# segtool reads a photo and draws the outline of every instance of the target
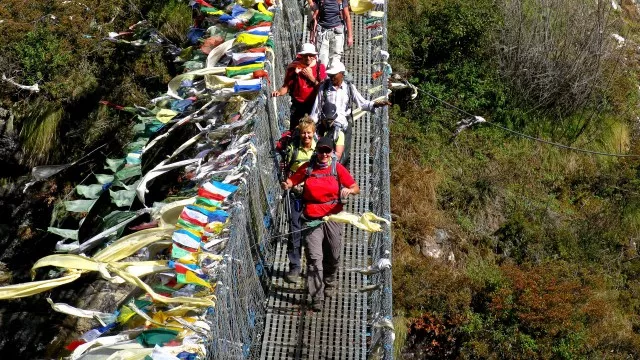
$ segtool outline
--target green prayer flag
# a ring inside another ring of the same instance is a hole
[[[195,204],[210,207],[214,207],[219,208],[222,206],[221,202],[213,200],[203,197],[197,197],[196,200]]]
[[[134,166],[126,167],[116,173],[115,176],[116,179],[121,181],[126,180],[135,176],[140,176],[141,174],[141,167],[140,165],[136,165]]]
[[[135,299],[134,301],[134,305],[139,309],[144,309],[153,304],[153,302],[148,300],[140,299]]]
[[[97,199],[102,191],[103,185],[101,184],[94,184],[90,185],[78,185],[76,188],[77,193],[82,196],[88,199]]]
[[[65,201],[64,204],[67,211],[72,212],[88,212],[97,200],[74,200],[72,201]]]
[[[114,176],[113,175],[101,174],[94,174],[97,180],[100,184],[105,184],[113,182],[114,178]]]
[[[182,258],[191,254],[189,251],[185,250],[184,249],[177,246],[172,246],[172,248],[171,257],[174,259],[178,259]]]
[[[177,290],[164,285],[156,285],[158,286],[153,286],[152,289],[158,292],[172,293],[176,291],[178,291]]]
[[[125,221],[136,215],[136,212],[130,211],[122,211],[116,210],[106,215],[103,219],[105,229],[112,227]]]
[[[273,20],[273,16],[271,16],[257,12],[251,18],[248,22],[249,25],[255,25],[261,22],[270,22]]]
[[[185,228],[193,230],[200,233],[204,232],[204,228],[201,226],[190,223],[181,218],[179,218],[177,222],[177,225],[179,225]]]
[[[132,129],[134,133],[138,134],[144,132],[145,128],[145,124],[143,123],[137,123],[139,124],[135,124]]]
[[[203,62],[199,61],[188,61],[183,64],[185,69],[188,71],[190,71],[202,69],[205,67]]]
[[[116,172],[124,165],[125,161],[124,159],[111,159],[107,158],[106,160],[107,166],[106,164],[105,169],[109,169],[113,172],[115,173]]]
[[[202,6],[201,8],[200,6],[200,11],[209,15],[221,15],[225,14],[225,12],[221,10],[217,9],[213,7],[206,7]]]
[[[123,190],[115,191],[109,190],[112,202],[119,207],[126,207],[131,205],[136,195],[135,190]]]
[[[128,152],[132,152],[142,150],[146,144],[147,144],[149,139],[145,137],[141,137],[130,143],[124,148]]]
[[[78,230],[64,229],[52,227],[48,227],[47,230],[49,232],[60,236],[66,239],[78,240]]]
[[[163,346],[162,345],[176,338],[178,334],[178,331],[176,331],[164,328],[156,328],[154,329],[146,330],[141,333],[136,339],[138,343],[146,347],[153,347],[157,345]]]

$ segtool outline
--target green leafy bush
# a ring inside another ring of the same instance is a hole
[[[451,138],[456,122],[467,116],[430,97],[427,92],[472,113],[527,134],[596,151],[640,153],[635,122],[638,114],[636,80],[639,59],[626,49],[610,49],[610,38],[597,40],[609,52],[599,68],[587,67],[599,75],[606,74],[607,81],[594,86],[583,101],[565,105],[566,99],[582,94],[560,94],[543,106],[534,98],[524,97],[501,63],[500,43],[507,32],[518,28],[514,13],[501,11],[517,2],[489,1],[416,1],[393,1],[390,7],[390,44],[394,69],[405,75],[423,91],[414,102],[400,104],[390,112],[391,128],[392,211],[394,215],[394,307],[410,319],[404,352],[416,358],[636,358],[638,351],[638,273],[640,265],[636,243],[640,229],[640,194],[637,190],[640,160],[587,155],[517,137],[491,126],[479,125]],[[448,229],[456,262],[423,258],[418,246],[437,228]],[[563,10],[593,6],[574,2],[543,2],[525,0],[518,2],[528,10],[522,31],[538,19],[540,6],[557,7]],[[592,46],[578,42],[591,23],[585,23],[580,33],[564,36],[571,28],[550,28],[555,46]],[[607,13],[606,34],[621,23],[605,9],[599,7],[595,13],[579,13],[573,21]],[[574,64],[575,51],[569,51],[557,64]],[[587,73],[568,73],[557,79],[565,82]],[[637,29],[630,27],[627,39],[639,40]],[[522,76],[523,88],[539,86]],[[619,50],[625,52],[625,61],[615,62]],[[555,19],[573,15],[569,12],[554,14]]]
[[[14,45],[14,49],[21,67],[24,73],[23,79],[29,83],[40,83],[49,81],[61,70],[67,66],[72,57],[71,51],[65,48],[64,43],[49,30],[46,26],[42,25],[27,33],[23,40]]]

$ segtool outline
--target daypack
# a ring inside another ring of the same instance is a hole
[[[337,166],[338,162],[334,152],[332,155],[331,170],[329,174],[313,174],[313,169],[317,162],[316,154],[313,155],[306,169],[304,183],[306,187],[306,179],[310,177],[321,178],[323,177],[334,176],[338,184],[338,197],[335,199],[321,204],[336,204],[342,202],[341,193],[341,186],[339,176],[337,170]]]
[[[295,129],[293,132],[288,130],[282,133],[281,137],[276,143],[275,149],[280,155],[282,159],[280,165],[282,174],[286,176],[289,171],[296,160],[299,152],[300,141],[300,137],[299,130]],[[314,134],[314,141],[318,142],[317,134]],[[290,153],[289,149],[290,145],[292,149]]]
[[[287,150],[288,146],[291,142],[293,133],[291,131],[287,130],[281,134],[281,139],[277,140],[275,145],[275,149],[280,155],[284,156]]]

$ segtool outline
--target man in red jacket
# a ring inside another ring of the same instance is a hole
[[[325,216],[340,213],[343,208],[342,199],[346,199],[350,195],[359,194],[359,187],[347,169],[336,160],[333,154],[333,140],[328,137],[323,137],[316,143],[316,155],[311,161],[303,165],[289,178],[280,185],[285,190],[305,181],[302,198],[304,203],[303,217],[308,221],[321,219]],[[307,277],[309,292],[312,299],[312,310],[317,311],[322,311],[325,297],[334,297],[336,292],[336,277],[342,249],[342,225],[331,221],[325,221],[318,226],[309,230],[305,237],[307,249]]]
[[[301,50],[297,55],[297,59],[287,66],[284,83],[280,89],[272,93],[272,97],[282,96],[290,92],[292,102],[291,109],[290,124],[289,128],[292,133],[299,123],[300,119],[306,115],[311,113],[316,97],[319,84],[327,77],[325,65],[318,62],[316,49],[314,45],[309,43],[304,43]]]

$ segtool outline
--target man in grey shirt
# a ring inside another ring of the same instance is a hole
[[[314,23],[318,23],[313,31],[316,46],[319,50],[319,61],[326,66],[330,66],[330,61],[340,61],[344,50],[345,34],[345,26],[347,34],[347,46],[353,46],[353,36],[352,27],[349,10],[349,4],[348,0],[306,0],[313,12]]]

